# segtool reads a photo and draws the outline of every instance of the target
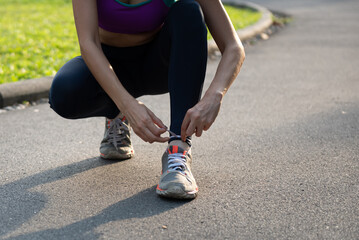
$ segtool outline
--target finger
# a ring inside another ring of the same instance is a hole
[[[143,132],[144,131],[138,131],[138,130],[133,128],[133,130],[136,134],[136,135],[140,137],[143,141],[148,142],[148,138],[147,137]]]
[[[200,137],[202,135],[203,131],[203,127],[201,126],[202,127],[197,127],[196,130],[196,137]]]
[[[154,135],[149,129],[146,129],[144,132],[146,135],[148,139],[149,144],[150,143],[157,142],[167,142],[169,139],[169,137],[163,137]]]
[[[152,111],[148,109],[149,114],[155,124],[162,129],[166,129],[164,131],[168,130],[167,129],[167,128],[164,124]]]
[[[169,141],[171,139],[168,137],[157,137],[155,140],[155,142],[164,143]]]
[[[165,125],[161,122],[161,120],[154,115],[154,113],[149,110],[148,109],[148,113],[150,117],[145,123],[145,127],[150,130],[151,133],[157,137],[161,137],[159,136],[164,133],[167,130]],[[155,121],[162,123],[163,127],[161,128],[157,125]]]
[[[140,129],[143,134],[145,135],[148,142],[152,143],[156,141],[159,142],[165,142],[169,140],[169,138],[161,137],[161,133],[162,134],[167,130],[158,128],[152,121],[152,119],[147,119],[149,120],[144,121]]]
[[[214,120],[209,122],[208,121],[205,125],[204,123],[203,130],[206,131],[211,127],[214,122]]]
[[[206,131],[210,128],[213,122],[211,123],[207,123],[209,124],[204,125],[203,130]]]
[[[156,137],[149,129],[145,128],[142,130],[142,131],[149,143],[153,143],[154,142]]]
[[[186,132],[186,136],[192,136],[193,134],[194,132],[195,134],[196,125],[194,121],[191,121],[188,127],[187,128]]]
[[[143,141],[147,142],[151,142],[152,140],[152,134],[147,134],[148,130],[146,125],[148,125],[148,122],[151,123],[151,120],[148,120],[147,123],[144,120],[141,124],[137,124],[133,126],[132,125],[133,130]]]
[[[181,126],[181,137],[182,141],[185,141],[187,136],[186,137],[186,132],[188,127],[190,123],[190,116],[189,118],[188,114],[186,114]]]
[[[153,122],[151,118],[150,117],[146,120],[143,120],[141,124],[139,125],[133,126],[134,131],[140,138],[146,142],[152,143],[156,141],[159,142],[165,142],[169,140],[169,138],[161,137],[160,135],[166,131],[165,129],[161,129],[156,126]]]
[[[154,136],[159,137],[165,132],[166,132],[166,129],[162,128],[158,128],[155,124],[151,122],[151,124],[150,124],[147,126],[146,126],[149,130]]]

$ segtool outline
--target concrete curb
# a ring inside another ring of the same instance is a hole
[[[52,82],[53,77],[42,77],[44,78],[33,79],[16,82],[12,83],[0,84],[0,108],[1,108],[25,101],[35,101],[39,99],[48,97],[48,93]],[[238,30],[237,33],[242,41],[253,37],[262,32],[269,27],[272,23],[272,16],[271,12],[264,8],[256,4],[246,2],[242,2],[238,0],[222,0],[223,3],[230,4],[240,7],[244,7],[253,9],[262,13],[262,18],[256,23],[244,29]],[[218,50],[218,48],[214,40],[210,40],[208,43],[208,49],[209,55]]]
[[[35,101],[42,98],[47,98],[48,94],[52,81],[53,77],[42,77],[44,78],[32,79],[12,83],[0,84],[0,107],[1,108],[25,101]]]

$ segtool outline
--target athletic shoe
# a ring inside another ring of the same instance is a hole
[[[118,160],[122,160],[127,159],[133,157],[134,153],[130,138],[130,126],[126,118],[123,116],[112,120],[106,119],[106,123],[104,137],[101,143],[100,150],[100,156],[105,159]]]
[[[188,152],[175,145],[169,146],[163,155],[162,160],[162,173],[160,181],[156,189],[156,193],[161,196],[170,198],[185,199],[191,199],[197,197],[198,188],[195,180],[191,172],[191,168],[192,158],[190,150]]]

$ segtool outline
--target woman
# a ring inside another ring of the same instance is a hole
[[[197,196],[198,188],[191,171],[191,137],[194,133],[199,138],[203,131],[208,130],[217,117],[223,97],[238,74],[244,59],[243,47],[222,5],[219,0],[73,0],[73,11],[81,52],[81,56],[71,60],[62,67],[55,76],[50,93],[50,105],[57,113],[65,118],[74,119],[97,116],[106,116],[105,134],[100,147],[101,158],[110,159],[125,159],[134,156],[130,138],[129,125],[142,140],[150,143],[157,142],[168,142],[168,146],[162,158],[162,175],[156,191],[160,196],[175,198],[193,198]],[[140,96],[166,93],[170,93],[171,109],[171,125],[169,130],[155,114],[142,103],[135,99]],[[206,68],[207,54],[206,23],[222,54],[217,72],[208,89],[201,100],[201,94]],[[170,137],[160,136],[167,131],[171,132]]]

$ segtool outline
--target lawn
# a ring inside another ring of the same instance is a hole
[[[59,68],[67,61],[75,56],[79,55],[79,50],[75,28],[72,13],[71,0],[0,0],[0,83],[12,82],[20,80],[54,75]],[[230,6],[225,6],[236,28],[242,28],[254,23],[260,18],[260,14],[247,9],[237,9]]]
[[[261,13],[245,8],[239,8],[232,6],[228,5],[224,5],[225,8],[233,24],[236,29],[240,29],[253,24],[258,21],[261,17]]]

